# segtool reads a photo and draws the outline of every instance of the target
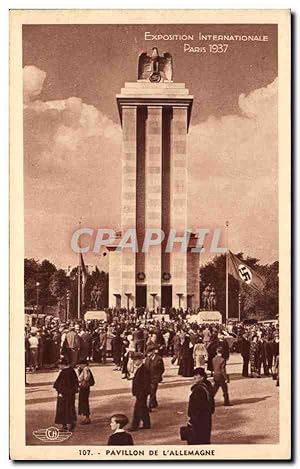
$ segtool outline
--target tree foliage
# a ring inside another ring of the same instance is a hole
[[[58,306],[61,312],[65,312],[67,301],[67,292],[70,291],[70,313],[71,317],[77,317],[78,286],[77,275],[77,266],[72,270],[69,277],[63,269],[57,269],[56,266],[46,259],[41,262],[37,260],[25,258],[24,263],[25,306],[36,306],[38,295],[39,310],[43,311],[44,307],[49,306]],[[94,286],[100,289],[101,293],[101,301],[100,307],[104,308],[108,306],[108,274],[97,269],[89,275],[84,289],[83,308],[83,312],[90,307],[90,302],[91,292]]]
[[[260,294],[245,284],[240,282],[230,275],[229,276],[228,302],[229,306],[229,318],[237,318],[239,306],[239,295],[240,293],[241,319],[255,317],[259,320],[273,318],[278,314],[278,272],[279,266],[278,261],[271,264],[263,265],[259,264],[259,259],[253,257],[245,256],[243,252],[236,255],[249,266],[254,269],[265,278],[265,288]],[[210,284],[215,288],[217,295],[217,308],[221,313],[224,321],[226,314],[226,255],[221,255],[216,257],[200,269],[201,283],[201,296],[205,287]]]

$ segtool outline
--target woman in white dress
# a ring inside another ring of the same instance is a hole
[[[200,367],[204,368],[205,367],[205,363],[207,359],[207,351],[203,343],[202,337],[201,339],[200,337],[194,347],[193,353],[194,365],[195,369]]]

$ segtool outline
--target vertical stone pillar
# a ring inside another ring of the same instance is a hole
[[[122,295],[122,257],[120,252],[116,251],[114,246],[108,247],[109,253],[109,306],[112,307],[116,306],[116,295]]]
[[[187,108],[173,106],[173,117],[171,127],[171,220],[171,228],[175,229],[178,236],[183,236],[187,225],[187,164],[186,149],[187,127]],[[181,306],[186,309],[187,303],[187,257],[186,253],[180,252],[180,245],[175,243],[171,257],[171,263],[173,306],[178,307],[179,303],[178,294],[182,294],[181,301]]]
[[[146,166],[145,170],[146,176],[146,213],[145,228],[161,229],[162,205],[162,189],[161,185],[162,175],[162,106],[154,106],[148,105],[147,109],[146,138]],[[155,246],[151,246],[145,256],[146,277],[147,289],[147,306],[152,309],[153,307],[153,297],[151,294],[156,293],[155,304],[155,308],[160,306],[161,296],[161,244]]]
[[[122,106],[123,134],[123,147],[122,170],[122,217],[121,221],[122,235],[129,229],[136,229],[136,172],[137,150],[137,106]],[[135,306],[135,284],[136,280],[135,257],[135,253],[128,249],[123,249],[121,254],[122,260],[122,292],[121,303],[122,307],[127,307],[128,300],[126,294],[130,293],[129,306]]]
[[[199,289],[200,285],[199,283],[200,277],[199,273],[200,265],[199,266],[200,260],[200,253],[193,253],[189,248],[187,255],[187,294],[191,296],[191,304],[192,308],[197,308],[200,306]]]

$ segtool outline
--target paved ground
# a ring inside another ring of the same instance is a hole
[[[229,390],[232,407],[223,407],[222,391],[220,389],[216,397],[216,409],[213,419],[212,444],[265,444],[278,443],[279,435],[279,389],[271,378],[242,378],[240,374],[241,368],[241,358],[239,354],[232,354],[227,368],[231,378]],[[62,445],[105,445],[110,432],[109,421],[112,414],[118,412],[124,413],[131,417],[134,401],[131,395],[131,381],[122,380],[119,372],[113,371],[114,366],[109,364],[105,366],[93,366],[92,368],[96,383],[91,392],[90,404],[92,415],[92,424],[87,426],[78,425],[71,438],[65,441]],[[182,444],[179,435],[179,427],[186,423],[187,402],[193,378],[183,378],[177,375],[177,367],[172,366],[168,357],[165,361],[166,371],[158,392],[159,408],[151,414],[152,429],[133,433],[135,444]],[[56,393],[52,386],[58,372],[38,372],[34,374],[28,373],[27,378],[29,385],[26,389],[26,420],[27,444],[40,445],[41,441],[37,440],[31,433],[36,430],[53,426],[56,406]]]

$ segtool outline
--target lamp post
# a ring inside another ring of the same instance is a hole
[[[238,320],[240,323],[241,319],[241,295],[239,292],[238,297]]]
[[[38,313],[39,301],[39,289],[40,283],[38,282],[36,282],[36,308]]]
[[[153,310],[155,313],[155,301],[157,294],[158,293],[151,293],[150,295],[152,296],[153,300]]]
[[[66,316],[66,321],[70,320],[69,319],[70,313],[70,290],[67,290],[67,301]]]
[[[201,252],[203,248],[203,245],[200,246],[199,255],[199,304],[201,310]]]

